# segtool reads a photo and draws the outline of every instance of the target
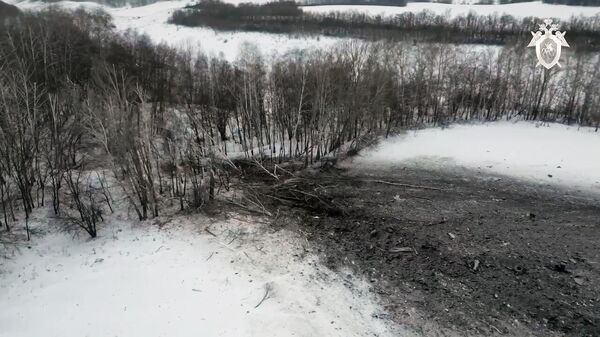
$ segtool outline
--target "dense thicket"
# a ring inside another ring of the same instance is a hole
[[[425,11],[418,13],[409,12],[390,16],[375,16],[358,12],[337,12],[321,14],[304,12],[292,2],[273,3],[264,5],[242,5],[236,6],[215,0],[211,0],[173,12],[170,23],[188,26],[206,26],[221,30],[261,31],[275,33],[288,33],[310,35],[317,34],[330,36],[359,38],[371,40],[404,41],[409,43],[418,42],[432,42],[478,44],[527,44],[530,37],[527,28],[535,29],[535,18],[516,19],[510,16],[470,14],[451,18],[445,15],[437,15],[432,12]],[[561,29],[567,31],[572,45],[596,51],[600,49],[600,17],[586,18],[574,17],[566,22],[561,22]],[[280,8],[293,15],[272,14],[273,8]]]
[[[531,2],[531,0],[500,0],[499,3],[502,4],[518,3]]]
[[[303,5],[363,5],[368,5],[391,6],[406,6],[408,0],[307,0],[303,1],[297,1]]]
[[[175,202],[180,209],[197,209],[213,198],[220,190],[229,188],[227,168],[235,166],[229,158],[248,158],[261,167],[263,161],[301,160],[307,165],[327,155],[345,143],[369,134],[385,134],[399,128],[442,124],[465,120],[493,120],[510,117],[599,125],[600,97],[596,92],[600,84],[600,62],[596,54],[570,51],[563,56],[562,67],[547,71],[536,66],[535,53],[521,46],[476,48],[446,44],[420,44],[347,42],[330,49],[289,53],[267,63],[255,47],[246,45],[235,62],[152,43],[147,37],[131,33],[119,36],[112,32],[110,16],[102,12],[89,13],[80,10],[70,14],[51,10],[22,16],[0,27],[0,202],[6,231],[22,213],[26,224],[32,211],[50,201],[55,214],[94,236],[105,213],[113,210],[109,185],[118,186],[132,210],[142,220],[159,215],[166,203]]]

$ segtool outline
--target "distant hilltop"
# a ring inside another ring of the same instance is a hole
[[[0,1],[0,18],[14,17],[15,16],[19,15],[20,11],[17,7],[6,3],[2,1]]]

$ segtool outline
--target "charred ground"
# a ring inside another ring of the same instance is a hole
[[[600,336],[600,258],[599,254],[600,230],[600,204],[595,196],[581,192],[525,183],[502,177],[485,177],[476,172],[428,170],[409,166],[377,169],[331,168],[276,181],[266,176],[267,186],[257,190],[263,197],[265,208],[276,210],[277,223],[301,231],[315,244],[330,268],[348,267],[365,276],[381,296],[388,313],[394,320],[428,336],[477,335]]]

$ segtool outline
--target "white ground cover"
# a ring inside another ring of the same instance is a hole
[[[197,216],[174,218],[161,228],[155,223],[134,223],[118,220],[100,230],[100,237],[92,240],[83,235],[77,237],[67,234],[36,234],[30,246],[4,250],[0,256],[0,336],[11,337],[58,336],[62,337],[105,336],[149,337],[156,336],[237,336],[278,336],[397,336],[401,333],[376,315],[382,314],[365,282],[346,272],[334,273],[320,265],[306,242],[289,232],[267,230],[267,226],[241,218],[217,221]],[[49,228],[40,221],[36,229]]]
[[[552,123],[543,125],[531,122],[506,122],[500,122],[471,125],[454,125],[447,129],[433,128],[410,132],[384,140],[377,148],[366,152],[355,160],[354,164],[371,166],[402,165],[412,164],[435,169],[450,169],[461,167],[478,170],[482,173],[500,174],[539,183],[578,189],[600,193],[600,132],[594,132],[594,128],[571,126]]]
[[[224,32],[202,27],[185,27],[166,23],[174,11],[194,2],[186,0],[178,1],[164,1],[140,7],[133,7],[113,8],[90,2],[83,2],[61,1],[53,4],[62,8],[75,9],[82,6],[89,9],[102,8],[113,16],[114,23],[118,31],[124,31],[131,29],[146,34],[156,43],[165,43],[170,46],[190,50],[195,53],[201,51],[214,56],[222,55],[227,60],[234,61],[240,53],[248,44],[257,49],[263,57],[270,59],[280,55],[298,50],[305,50],[315,48],[325,48],[338,43],[344,39],[320,36],[309,37],[255,32]],[[22,9],[34,10],[47,7],[51,4],[37,2],[19,2],[14,4]]]
[[[291,52],[302,50],[327,48],[351,39],[320,36],[306,36],[250,32],[226,32],[200,27],[185,27],[166,23],[173,12],[195,2],[190,0],[161,1],[147,6],[114,8],[91,2],[60,1],[52,4],[32,1],[7,0],[24,10],[34,10],[44,8],[51,5],[69,9],[83,7],[89,9],[102,8],[113,16],[115,26],[118,31],[134,30],[146,34],[156,43],[165,43],[176,48],[189,49],[194,52],[203,51],[209,55],[222,56],[231,61],[235,60],[247,45],[251,45],[268,59]],[[472,11],[478,14],[504,13],[519,17],[530,16],[559,18],[565,20],[573,16],[592,16],[600,13],[600,7],[569,6],[544,4],[537,0],[533,2],[503,5],[470,5],[427,3],[409,3],[406,7],[384,6],[306,6],[302,9],[308,12],[355,11],[377,15],[391,15],[407,12],[420,12],[426,9],[437,14],[446,14],[452,16],[467,14]],[[257,3],[265,2],[268,0],[252,0]],[[238,0],[227,0],[226,2],[238,3]]]

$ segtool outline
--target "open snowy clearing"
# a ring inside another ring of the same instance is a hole
[[[341,41],[343,39],[327,37],[297,37],[286,35],[255,32],[220,32],[209,28],[197,27],[185,27],[166,23],[174,11],[187,5],[191,1],[171,1],[157,3],[143,7],[106,9],[113,16],[115,24],[118,30],[124,31],[128,29],[134,29],[149,36],[154,42],[165,43],[173,47],[186,48],[193,50],[202,50],[208,54],[217,56],[221,54],[228,60],[235,60],[244,46],[249,43],[255,46],[264,57],[271,58],[295,50],[315,48],[325,48]]]
[[[361,165],[413,164],[445,169],[461,166],[486,173],[499,174],[541,183],[577,188],[600,193],[600,132],[594,132],[594,128],[571,126],[553,123],[547,124],[528,122],[497,122],[475,125],[454,125],[447,129],[434,128],[409,132],[383,141],[376,149],[357,158],[354,163]]]
[[[180,9],[194,2],[189,0],[163,1],[145,6],[114,8],[91,2],[60,1],[55,3],[44,3],[37,1],[21,1],[10,0],[6,2],[14,4],[23,10],[36,10],[52,6],[74,10],[81,7],[88,9],[102,8],[112,15],[116,29],[120,31],[135,30],[140,33],[146,34],[156,43],[164,43],[170,46],[189,50],[193,52],[202,51],[210,55],[221,56],[230,61],[235,60],[243,49],[250,45],[264,57],[268,59],[294,51],[327,48],[351,39],[320,36],[301,36],[255,32],[224,32],[202,27],[185,27],[166,23],[175,10]],[[377,15],[392,15],[407,12],[419,12],[426,10],[439,14],[447,14],[453,16],[466,14],[472,11],[481,14],[505,13],[518,17],[530,16],[547,17],[555,17],[565,20],[573,16],[592,16],[600,13],[600,7],[565,6],[544,4],[539,1],[506,5],[469,5],[429,3],[410,3],[405,7],[383,6],[304,6],[303,10],[308,12],[355,11]],[[264,2],[260,0],[251,2]]]
[[[477,5],[455,4],[431,3],[408,3],[406,7],[388,6],[309,6],[303,7],[304,11],[317,13],[338,12],[356,12],[387,16],[411,12],[415,13],[427,10],[439,15],[448,15],[452,17],[461,15],[465,15],[471,12],[481,15],[499,14],[500,15],[506,14],[519,18],[523,17],[558,18],[562,20],[566,20],[573,16],[579,16],[590,17],[600,14],[600,7],[556,5],[545,4],[540,1],[527,2],[499,5]]]
[[[225,59],[232,61],[236,59],[245,45],[250,44],[256,47],[260,54],[268,59],[296,50],[304,50],[314,48],[325,48],[345,40],[340,38],[326,37],[296,37],[289,35],[254,32],[220,32],[209,28],[197,27],[185,27],[166,23],[174,11],[194,2],[185,0],[183,1],[166,1],[140,7],[133,7],[113,8],[90,2],[82,2],[62,1],[51,4],[39,2],[20,2],[14,4],[24,10],[37,10],[53,5],[68,9],[75,9],[81,7],[89,9],[101,8],[112,15],[117,31],[124,31],[131,29],[149,36],[156,43],[164,43],[170,46],[190,50],[194,53],[200,51],[216,56],[222,55]]]
[[[266,232],[264,226],[241,219],[213,223],[197,216],[193,219],[177,218],[162,227],[148,223],[131,225],[124,222],[102,229],[101,236],[94,240],[62,234],[37,235],[30,245],[8,250],[9,258],[1,257],[0,272],[0,336],[12,337],[27,336],[130,336],[397,336],[382,319],[376,318],[380,312],[364,281],[345,273],[336,274],[320,266],[307,244],[286,231]]]

